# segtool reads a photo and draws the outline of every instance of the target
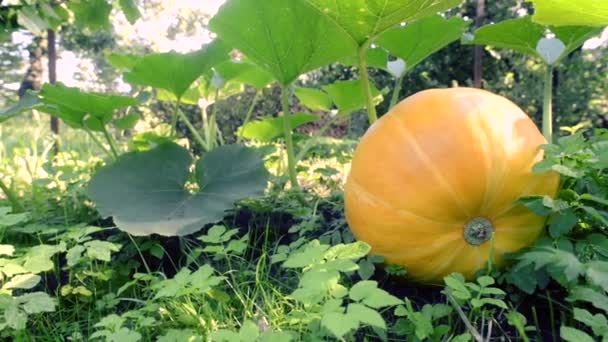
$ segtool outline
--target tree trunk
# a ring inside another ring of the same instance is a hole
[[[56,35],[54,30],[47,30],[48,50],[48,63],[49,83],[54,84],[57,80],[56,67],[57,63],[56,42]],[[51,119],[51,130],[55,135],[59,135],[59,123],[58,118],[53,116]]]
[[[43,49],[42,44],[44,40],[40,37],[35,37],[28,49],[29,51],[29,66],[18,90],[18,95],[20,99],[25,95],[28,90],[33,90],[35,91],[40,90],[42,84],[43,70],[42,55],[43,57]]]
[[[473,71],[474,85],[477,88],[482,88],[482,83],[483,63],[482,65],[483,57],[483,47],[478,45],[474,49],[474,67]],[[483,25],[483,21],[485,14],[485,0],[477,0],[477,10],[475,22],[476,27],[479,27]]]

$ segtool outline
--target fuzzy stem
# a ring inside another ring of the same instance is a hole
[[[283,122],[283,127],[286,144],[289,177],[292,188],[296,189],[299,188],[297,178],[296,163],[292,133],[291,128],[287,119],[289,114],[289,90],[288,86],[283,86],[281,90],[282,96]]]
[[[12,213],[17,213],[22,212],[24,211],[24,207],[23,207],[14,191],[5,184],[1,178],[0,179],[0,188],[4,193],[11,204],[12,209]]]
[[[207,151],[207,146],[204,140],[191,122],[178,106],[177,113],[179,117],[184,123],[186,125],[193,135],[193,136],[196,141],[204,151]]]
[[[114,141],[110,135],[104,124],[102,127],[103,134],[109,145],[113,156],[114,156],[114,159],[118,159],[118,154],[117,149],[115,145]]]
[[[367,49],[369,44],[365,44],[359,48],[359,70],[360,78],[363,84],[364,89],[367,101],[367,106],[368,118],[370,125],[377,121],[377,114],[375,106],[373,102],[373,98],[371,90],[367,62]]]
[[[174,112],[172,116],[171,129],[171,136],[176,136],[177,134],[177,127],[178,117],[179,105],[180,99],[178,99],[175,103],[175,108]]]
[[[553,129],[552,124],[553,120],[552,109],[552,103],[553,81],[553,68],[551,65],[547,65],[544,77],[544,84],[543,107],[543,121],[542,119],[543,134],[548,143],[552,143],[552,133]]]
[[[402,85],[406,72],[404,72],[396,81],[395,87],[393,91],[392,97],[390,102],[389,109],[392,109],[397,103],[398,102],[400,93],[402,89]]]
[[[243,127],[247,125],[251,119],[254,110],[256,105],[257,105],[262,94],[263,93],[259,90],[258,90],[255,95],[253,99],[246,115],[243,123],[242,126]],[[237,140],[237,144],[242,142],[242,136],[238,135]]]
[[[97,146],[111,159],[115,159],[115,155],[110,152],[102,143],[93,133],[94,132],[90,131],[85,124],[83,127],[85,131]]]

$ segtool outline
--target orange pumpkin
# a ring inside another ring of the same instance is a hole
[[[523,195],[556,195],[559,179],[555,173],[535,174],[530,170],[543,156],[540,145],[547,143],[536,126],[520,108],[505,98],[483,90],[467,88],[453,88],[422,91],[404,100],[374,124],[365,134],[356,150],[345,188],[345,205],[347,221],[355,237],[371,245],[373,254],[383,256],[387,263],[404,266],[412,279],[424,282],[441,282],[443,277],[453,272],[459,272],[469,279],[487,264],[493,244],[493,261],[500,266],[504,254],[517,251],[533,243],[542,231],[545,221],[515,201]]]

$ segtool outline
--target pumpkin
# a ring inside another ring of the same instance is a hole
[[[545,218],[539,217],[517,202],[521,196],[541,195],[556,196],[560,176],[554,173],[535,174],[531,168],[544,157],[540,145],[547,143],[534,123],[520,108],[505,98],[483,90],[467,88],[425,90],[405,99],[369,128],[356,149],[345,187],[345,208],[347,221],[356,238],[369,244],[373,254],[383,256],[386,263],[400,265],[406,268],[408,276],[417,281],[434,283],[453,272],[459,272],[469,279],[487,264],[489,257],[498,266],[502,265],[505,253],[515,252],[533,243],[543,231]]]

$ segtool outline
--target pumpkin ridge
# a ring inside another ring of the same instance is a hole
[[[399,214],[399,216],[407,217],[407,216],[424,220],[433,224],[444,225],[453,225],[460,224],[459,220],[454,222],[443,221],[417,214],[408,209],[403,208],[399,208],[391,204],[386,201],[379,198],[378,195],[372,193],[368,191],[362,186],[359,183],[354,177],[349,178],[350,186],[355,188],[352,190],[361,194],[374,202],[394,211]]]
[[[406,124],[400,117],[392,115],[391,118],[398,121],[397,129],[401,131],[406,139],[411,145],[415,153],[429,170],[433,176],[441,185],[445,187],[456,205],[461,211],[463,215],[469,217],[473,216],[463,204],[464,203],[462,195],[457,193],[450,183],[437,167],[432,162],[427,154],[423,150],[415,138],[406,126]]]

